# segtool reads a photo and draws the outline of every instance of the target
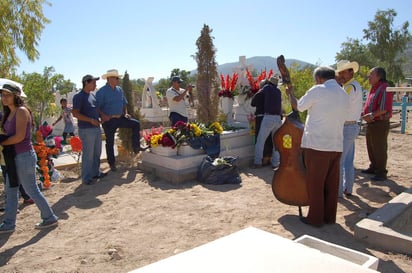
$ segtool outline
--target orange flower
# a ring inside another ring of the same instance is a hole
[[[73,136],[72,138],[71,136],[70,143],[71,147],[73,152],[78,152],[79,154],[82,150],[82,143],[79,137],[77,136]]]

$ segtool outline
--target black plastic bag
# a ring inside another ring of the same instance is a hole
[[[203,160],[198,170],[197,176],[197,180],[205,184],[212,184],[216,185],[227,184],[241,184],[241,179],[237,165],[236,166],[237,157],[233,157],[229,156],[225,157],[221,157],[214,159],[210,156],[206,156]],[[217,164],[212,164],[215,162],[220,162]]]

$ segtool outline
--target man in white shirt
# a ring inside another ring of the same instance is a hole
[[[168,103],[170,112],[169,117],[170,122],[172,127],[179,121],[188,122],[188,116],[185,98],[187,94],[192,98],[192,85],[188,85],[186,89],[180,88],[182,81],[178,76],[172,77],[172,85],[166,92],[166,96]]]
[[[363,96],[362,88],[358,82],[353,78],[355,73],[359,71],[359,66],[357,62],[351,62],[347,60],[342,60],[337,63],[337,68],[335,72],[349,97],[349,107],[348,116],[345,122],[343,134],[344,136],[343,145],[343,149],[340,166],[340,183],[338,196],[342,197],[344,193],[347,196],[352,196],[352,191],[355,178],[354,164],[355,144],[355,140],[359,133],[360,127],[358,123],[360,119],[362,110]]]
[[[335,72],[332,68],[326,67],[317,67],[313,74],[316,84],[311,88],[298,100],[294,97],[292,85],[289,83],[286,92],[293,108],[294,109],[302,112],[306,110],[308,111],[301,144],[306,170],[306,180],[309,202],[309,209],[307,217],[302,217],[301,221],[307,224],[319,227],[325,223],[332,224],[336,222],[337,202],[338,198],[340,157],[343,150],[343,128],[348,114],[349,100],[348,96],[335,79]]]

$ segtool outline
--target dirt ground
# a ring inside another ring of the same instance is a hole
[[[79,169],[73,168],[60,171],[63,176],[62,180],[44,193],[60,220],[59,226],[52,230],[40,231],[34,229],[34,224],[39,221],[39,211],[35,205],[21,206],[16,231],[9,235],[0,234],[0,272],[127,272],[251,226],[292,239],[306,234],[378,257],[380,272],[412,272],[412,257],[385,251],[363,243],[354,238],[354,227],[357,222],[385,204],[395,196],[412,186],[412,161],[411,157],[412,139],[411,134],[399,134],[399,127],[389,134],[389,179],[384,182],[372,182],[368,176],[361,174],[360,170],[367,167],[368,161],[364,136],[360,135],[356,141],[356,180],[353,197],[339,200],[337,224],[316,228],[302,224],[298,219],[298,208],[283,204],[276,200],[271,189],[273,170],[269,168],[256,169],[241,169],[242,185],[201,185],[195,181],[174,185],[139,170],[138,166],[131,167],[128,159],[123,159],[117,173],[111,173],[95,185],[83,186],[79,178]],[[2,185],[0,187],[0,207],[4,206]],[[108,165],[102,162],[102,168],[108,170]],[[302,212],[308,212],[305,206]]]

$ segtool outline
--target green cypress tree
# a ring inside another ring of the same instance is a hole
[[[126,70],[122,82],[122,88],[125,96],[128,102],[127,107],[127,112],[133,117],[131,118],[139,119],[139,112],[135,110],[135,102],[132,89],[132,84],[130,80],[129,75]],[[121,143],[121,145],[125,151],[130,155],[133,151],[132,143],[131,139],[132,135],[132,130],[129,128],[120,128],[119,131],[119,136]]]

